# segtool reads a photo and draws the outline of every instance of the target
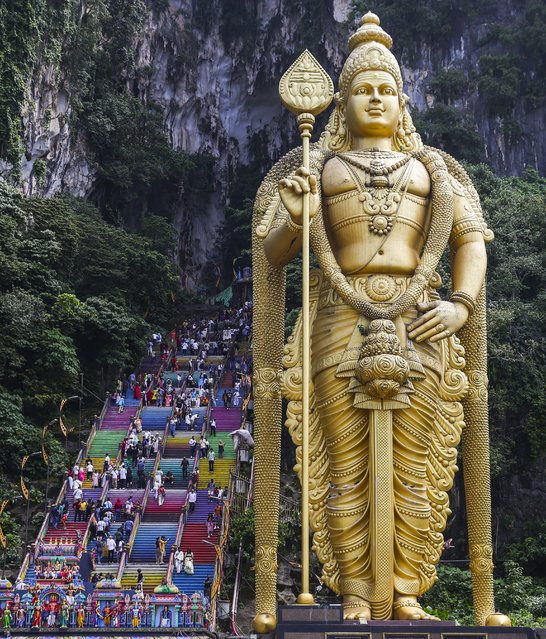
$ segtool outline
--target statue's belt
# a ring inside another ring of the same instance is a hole
[[[314,359],[312,370],[313,377],[323,370],[336,366],[335,377],[353,377],[358,362],[363,341],[361,326],[367,328],[369,321],[342,300],[338,293],[331,288],[327,280],[322,278],[322,283],[317,282],[318,298],[317,313],[321,315],[331,309],[337,317],[332,317],[332,324],[348,322],[352,323],[352,331],[343,351]],[[424,366],[441,376],[442,364],[440,360],[439,348],[438,344],[423,343],[415,346],[407,337],[406,324],[416,315],[411,310],[405,315],[395,320],[396,333],[402,349],[402,355],[407,362],[410,370],[410,378],[416,379],[424,377]],[[347,278],[356,291],[376,306],[387,306],[405,291],[410,282],[410,276],[379,274],[352,276]],[[425,302],[438,297],[432,289],[425,289],[420,301]],[[346,319],[342,318],[345,310],[347,314]]]

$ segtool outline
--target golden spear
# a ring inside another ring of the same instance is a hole
[[[314,604],[314,599],[310,591],[309,510],[309,396],[310,374],[310,330],[309,307],[309,256],[310,193],[303,193],[302,282],[302,449],[302,468],[301,475],[302,497],[302,590],[297,599],[298,604]],[[334,93],[332,80],[309,51],[305,50],[282,77],[279,86],[279,93],[282,103],[297,116],[297,122],[302,142],[302,167],[309,171],[310,167],[309,151],[315,116],[325,110],[331,103]]]

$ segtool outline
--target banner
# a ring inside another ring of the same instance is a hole
[[[49,465],[49,459],[45,449],[45,438],[49,425],[48,423],[43,429],[42,436],[42,442],[41,446],[42,450],[42,454],[44,461],[47,466]]]
[[[5,535],[0,525],[0,544],[5,550],[7,547],[7,540]],[[0,515],[2,514],[6,506],[9,501],[9,499],[4,499],[0,507]]]
[[[29,455],[25,455],[22,460],[21,467],[21,478],[20,476],[21,489],[23,496],[26,501],[28,501],[29,497],[29,493],[23,478],[23,470],[30,456]]]

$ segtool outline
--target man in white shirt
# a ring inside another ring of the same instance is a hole
[[[197,442],[193,435],[192,435],[189,441],[190,453],[190,457],[193,458],[195,457],[195,451],[197,443]]]
[[[198,414],[197,413],[193,413],[191,416],[191,430],[195,430],[196,428],[198,418]]]
[[[124,465],[122,465],[119,470],[119,479],[120,489],[126,489],[127,470]]]
[[[97,537],[102,537],[104,533],[106,525],[105,521],[103,519],[99,519],[97,522]]]
[[[114,467],[111,472],[111,488],[116,489],[117,489],[118,485],[118,480],[119,474],[118,472]]]
[[[110,536],[106,539],[106,543],[108,550],[108,563],[113,563],[114,559],[114,552],[116,548],[116,543],[114,539]]]
[[[197,494],[193,487],[188,495],[189,511],[189,513],[191,513],[195,510],[195,506],[197,499]]]

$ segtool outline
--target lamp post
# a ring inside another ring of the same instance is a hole
[[[59,420],[63,433],[65,436],[65,457],[67,457],[67,440],[69,431],[65,425],[62,419],[62,413],[66,404],[70,401],[75,399],[79,399],[79,408],[78,431],[78,444],[81,449],[81,427],[82,405],[82,395],[75,395],[61,400],[59,411]],[[83,389],[83,373],[80,373],[81,377],[81,384]],[[70,433],[71,431],[74,429],[70,429]]]
[[[23,476],[23,470],[28,460],[29,459],[37,455],[43,455],[42,451],[37,451],[24,457],[21,470],[21,486],[23,490],[23,497],[26,498],[27,505],[26,512],[25,539],[25,548],[27,548],[28,544],[29,523],[30,509],[30,494],[26,487],[24,483]]]

